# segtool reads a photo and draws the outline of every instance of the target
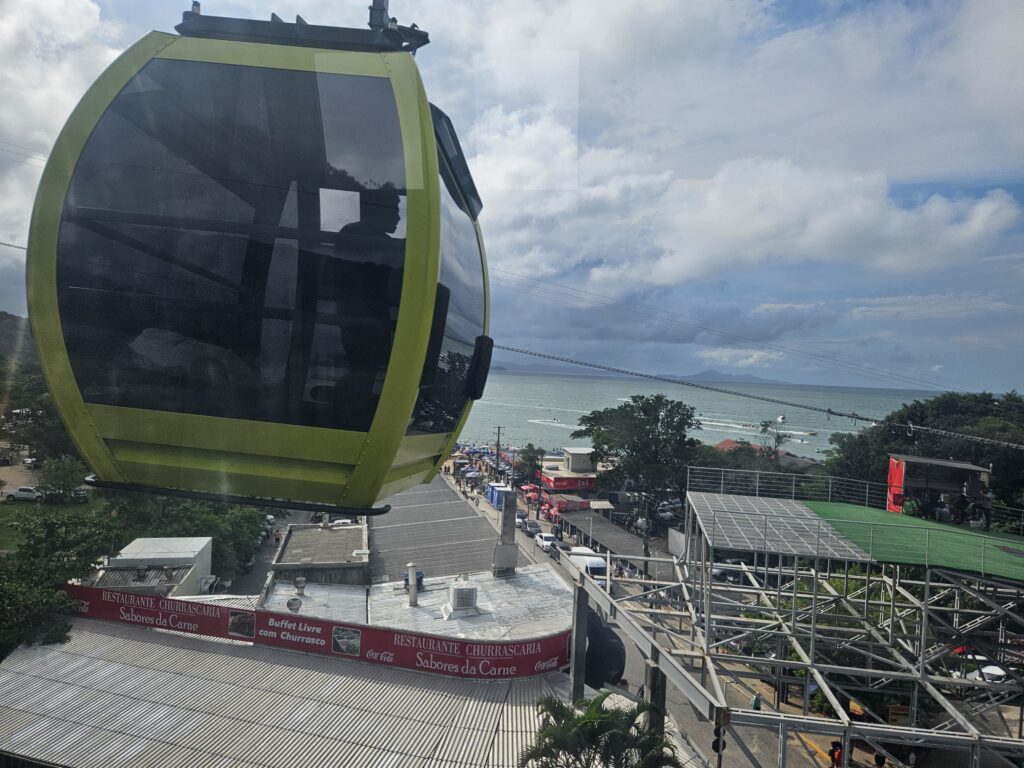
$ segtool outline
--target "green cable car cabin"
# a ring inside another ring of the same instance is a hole
[[[44,373],[62,418],[100,486],[296,507],[330,505],[366,510],[382,497],[433,478],[484,386],[490,359],[486,266],[478,216],[482,207],[454,130],[446,115],[428,102],[413,56],[427,34],[388,21],[386,0],[374,0],[368,30],[202,16],[196,4],[173,34],[151,32],[119,57],[88,90],[61,133],[43,173],[32,218],[27,268],[30,318]]]

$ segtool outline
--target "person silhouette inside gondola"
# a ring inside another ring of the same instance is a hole
[[[343,227],[339,233],[342,237],[346,236],[391,237],[396,231],[401,218],[400,209],[400,196],[393,184],[387,183],[376,189],[365,189],[360,192],[359,207],[360,219]]]
[[[379,188],[360,190],[360,219],[343,227],[335,237],[335,257],[325,259],[320,288],[320,298],[333,303],[344,356],[345,374],[331,386],[318,386],[312,394],[314,399],[329,406],[329,419],[335,427],[354,429],[368,429],[378,401],[390,355],[392,338],[400,300],[405,239],[393,237],[401,220],[399,192],[392,184],[386,184]]]

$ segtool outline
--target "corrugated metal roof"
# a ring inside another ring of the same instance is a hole
[[[953,461],[903,454],[890,454],[891,457],[913,464],[931,465],[983,473],[990,473],[992,469],[963,462]]]
[[[38,760],[74,766],[216,766],[226,768],[249,766],[397,766],[514,766],[519,752],[530,742],[538,723],[534,705],[539,696],[565,686],[562,674],[516,681],[470,681],[264,648],[208,642],[201,638],[79,619],[67,644],[20,648],[0,665],[0,749]]]
[[[93,586],[111,589],[122,588],[141,590],[154,587],[177,585],[185,576],[191,567],[154,566],[146,568],[127,567],[111,568],[105,568],[100,571],[93,582]],[[151,588],[145,591],[152,592]]]

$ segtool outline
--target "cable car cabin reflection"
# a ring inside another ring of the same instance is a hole
[[[412,56],[376,32],[186,16],[181,37],[152,33],[118,59],[85,96],[58,140],[40,187],[29,244],[30,315],[47,378],[68,429],[99,478],[108,483],[369,507],[377,498],[432,477],[483,386],[489,361],[484,260],[478,225],[479,200],[448,117],[427,103]],[[265,41],[283,28],[300,28],[285,45]],[[332,51],[301,41],[309,28],[320,47],[342,32]],[[211,36],[228,28],[227,40]]]

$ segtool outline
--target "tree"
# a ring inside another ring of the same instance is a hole
[[[789,440],[789,436],[778,429],[777,423],[770,420],[765,420],[760,423],[759,441],[761,448],[761,458],[771,466],[777,466],[782,445]]]
[[[60,589],[68,580],[86,578],[94,569],[96,564],[118,541],[117,521],[96,509],[69,509],[58,507],[43,507],[15,524],[25,538],[14,553],[0,559],[0,614],[5,618],[0,624],[0,660],[21,644],[65,642],[70,626],[67,617],[72,607],[72,600]]]
[[[234,577],[259,547],[259,537],[267,511],[261,508],[181,499],[156,495],[151,496],[132,493],[106,493],[106,512],[119,520],[128,541],[137,537],[196,537],[209,536],[213,538],[211,565],[213,572],[222,577]],[[278,511],[277,515],[287,514]]]
[[[890,413],[880,425],[866,428],[855,434],[833,433],[829,442],[835,446],[835,454],[826,462],[829,474],[881,483],[886,483],[889,453],[898,453],[961,461],[993,468],[991,487],[997,498],[1010,505],[1024,504],[1024,451],[972,440],[914,429],[912,425],[923,426],[1015,444],[1024,445],[1024,399],[1014,390],[999,397],[986,393],[944,393],[923,401],[915,401]]]
[[[516,453],[515,470],[515,476],[525,482],[533,483],[536,480],[538,472],[541,468],[545,452],[543,448],[536,447],[530,442]]]
[[[50,460],[45,463],[40,471],[40,486],[50,489],[64,497],[81,485],[87,473],[85,465],[78,459],[67,456]]]
[[[0,614],[6,618],[0,624],[0,662],[21,644],[66,642],[70,626],[66,616],[71,609],[72,601],[66,593],[54,589],[51,585],[42,583],[14,566],[11,558],[0,558]]]
[[[69,580],[86,578],[105,555],[112,553],[125,543],[126,532],[118,519],[102,509],[84,507],[41,506],[36,512],[14,523],[24,538],[12,558],[13,567],[37,583],[59,588]]]
[[[648,501],[648,508],[655,507],[671,493],[681,498],[685,496],[687,467],[701,452],[701,442],[687,436],[689,431],[702,428],[692,407],[659,394],[655,395],[633,395],[629,401],[617,407],[594,411],[580,418],[579,423],[583,428],[572,433],[573,438],[589,438],[593,444],[592,456],[595,462],[608,462],[613,467],[601,475],[602,486],[616,488],[630,487],[643,494]]]
[[[540,768],[597,768],[604,765],[613,768],[667,768],[683,765],[675,754],[675,749],[662,733],[651,729],[647,723],[646,713],[651,709],[649,704],[641,702],[621,708],[606,708],[605,703],[610,693],[604,693],[592,699],[585,700],[576,708],[550,696],[541,698],[536,706],[541,716],[541,723],[533,745],[523,750],[519,758],[519,767],[536,766]]]

